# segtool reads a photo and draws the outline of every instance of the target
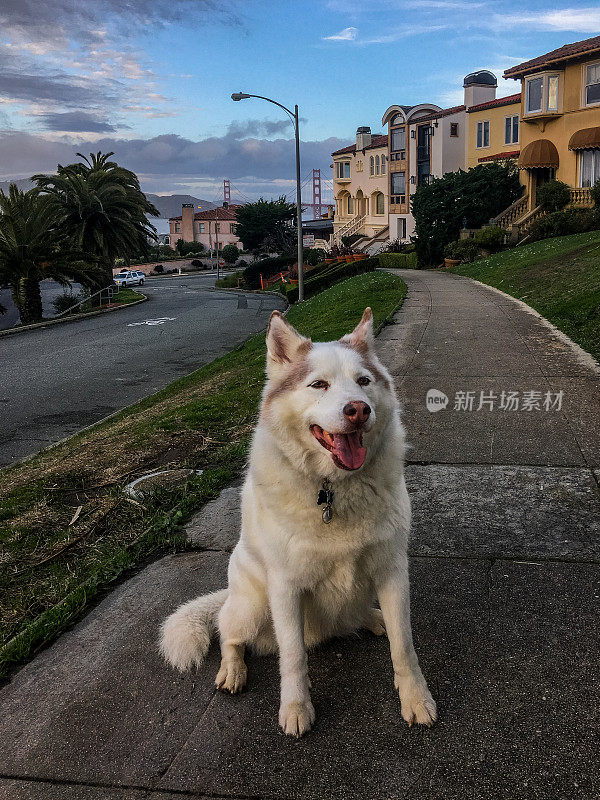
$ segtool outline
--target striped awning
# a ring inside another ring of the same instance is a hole
[[[574,133],[570,138],[568,146],[570,150],[576,150],[600,148],[600,126],[596,126],[580,130]]]
[[[558,152],[555,146],[550,140],[544,139],[540,139],[529,143],[521,152],[518,162],[518,167],[527,169],[532,168],[557,168],[559,164],[559,157]]]

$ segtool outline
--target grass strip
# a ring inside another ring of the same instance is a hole
[[[468,276],[501,290],[527,303],[600,361],[600,230],[568,236],[548,239],[517,247],[469,264],[462,264],[452,270],[457,273]]]
[[[92,599],[125,573],[150,558],[186,547],[180,532],[181,523],[232,480],[243,468],[263,386],[265,351],[264,334],[258,334],[236,349],[110,419],[25,462],[0,471],[0,676],[74,621]],[[287,318],[303,333],[318,341],[338,338],[352,329],[368,304],[372,307],[378,327],[400,306],[407,287],[397,276],[378,271],[351,278],[290,309]],[[122,486],[150,470],[169,467],[203,469],[205,474],[181,487],[160,492],[139,503],[126,500]]]

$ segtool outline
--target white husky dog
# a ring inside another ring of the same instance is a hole
[[[391,378],[375,354],[371,309],[367,308],[354,331],[337,342],[315,343],[301,335],[275,310],[267,332],[267,378],[243,491],[241,536],[229,560],[228,588],[200,597],[181,606],[163,623],[160,648],[167,661],[181,671],[203,663],[215,628],[220,632],[222,662],[215,682],[218,688],[235,694],[245,686],[247,671],[243,656],[246,644],[259,653],[279,652],[281,681],[279,723],[284,732],[298,737],[308,731],[316,718],[309,692],[307,649],[329,638],[365,628],[388,636],[402,716],[409,723],[434,724],[437,708],[420,669],[411,636],[407,550],[411,510],[404,478],[405,439]],[[382,611],[372,606],[376,596]]]

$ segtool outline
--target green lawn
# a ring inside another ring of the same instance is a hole
[[[179,524],[208,499],[212,498],[242,469],[258,407],[264,376],[265,346],[262,332],[227,354],[109,420],[24,463],[1,471],[0,489],[0,676],[77,617],[89,601],[127,570],[154,556],[183,546]],[[288,318],[301,332],[318,340],[335,339],[350,331],[370,304],[378,326],[399,307],[406,293],[406,285],[391,273],[375,272],[353,277],[290,309]],[[164,466],[202,468],[205,474],[190,481],[184,489],[165,491],[140,505],[123,496],[123,485],[149,470]]]
[[[476,279],[522,300],[535,309],[586,350],[600,360],[600,230],[571,236],[549,239],[514,248],[470,264],[462,264],[452,271]]]
[[[127,304],[144,299],[144,295],[128,287],[119,290],[113,297],[111,301],[112,304]]]

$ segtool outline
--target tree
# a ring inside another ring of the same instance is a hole
[[[237,247],[233,244],[229,244],[224,246],[221,252],[222,257],[227,264],[235,264],[238,259],[239,255],[239,251]]]
[[[148,220],[148,216],[159,216],[159,212],[147,199],[141,190],[137,176],[132,172],[109,160],[113,153],[97,153],[87,157],[76,153],[83,161],[65,166],[58,165],[57,173],[53,175],[37,174],[32,179],[38,184],[38,191],[49,197],[64,229],[71,239],[73,247],[86,253],[97,260],[103,274],[99,282],[104,286],[112,284],[112,270],[116,257],[128,259],[148,251],[148,238],[155,238],[155,229]]]
[[[412,209],[415,220],[416,249],[419,266],[423,267],[437,264],[442,260],[445,246],[449,243],[458,239],[464,220],[469,228],[478,228],[487,223],[521,196],[523,189],[519,182],[516,168],[509,163],[491,163],[479,165],[467,171],[461,170],[446,175],[418,188],[412,200]]]
[[[267,201],[261,198],[256,203],[249,203],[236,209],[236,233],[243,243],[244,249],[254,251],[263,248],[265,244],[280,252],[286,252],[293,248],[293,244],[296,240],[296,230],[291,224],[296,218],[296,205],[286,201],[285,197],[281,196],[277,201]]]
[[[69,281],[73,279],[88,285],[97,277],[97,267],[84,259],[83,254],[73,250],[56,213],[56,208],[50,197],[41,195],[35,190],[24,192],[11,183],[8,195],[0,190],[0,284],[5,283],[10,286],[14,303],[19,311],[21,324],[27,324],[42,319],[42,301],[39,283],[46,278],[51,278],[64,286],[70,286]]]

